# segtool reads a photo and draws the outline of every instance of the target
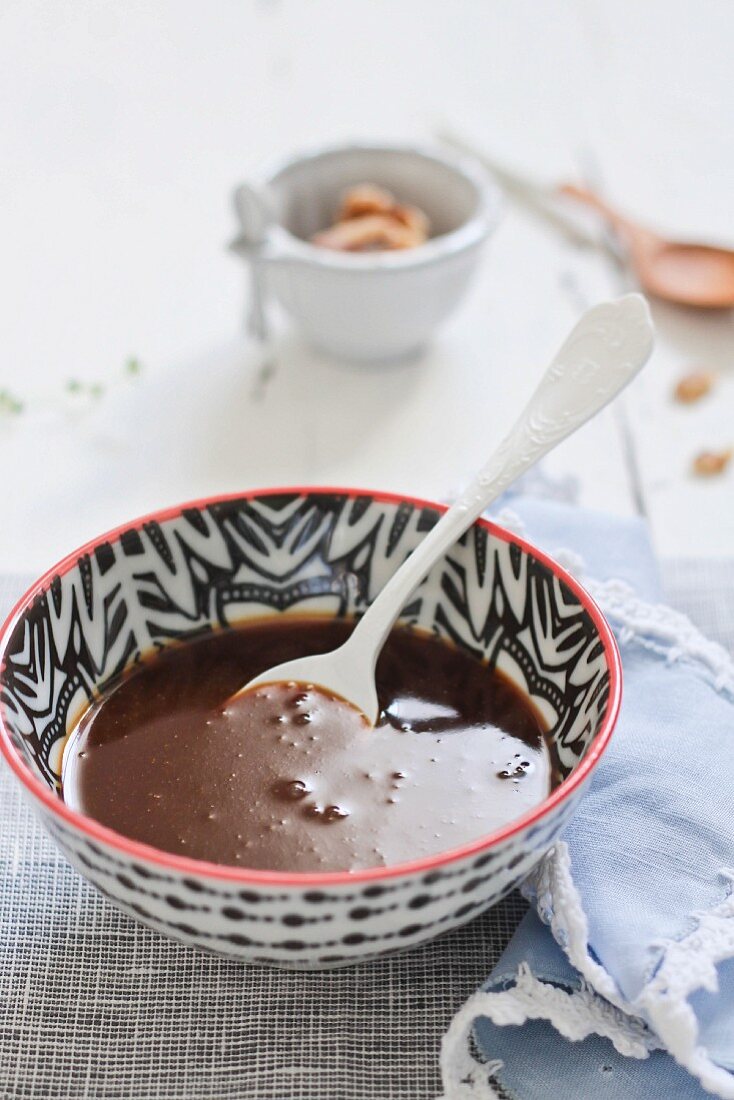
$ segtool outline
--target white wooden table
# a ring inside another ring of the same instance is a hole
[[[4,162],[0,191],[3,280],[0,386],[24,402],[23,412],[0,417],[0,463],[4,474],[0,570],[37,570],[105,528],[152,508],[217,491],[286,483],[379,486],[438,498],[449,494],[487,455],[581,305],[620,290],[618,276],[601,255],[576,250],[520,209],[508,208],[468,302],[422,361],[378,371],[338,364],[310,351],[281,323],[277,372],[264,391],[257,385],[254,355],[241,333],[244,273],[224,247],[234,228],[228,202],[232,186],[263,158],[311,144],[357,136],[427,138],[440,117],[468,127],[499,157],[546,178],[560,178],[594,160],[610,196],[642,219],[680,233],[734,241],[730,208],[734,189],[734,84],[730,77],[734,5],[706,0],[691,9],[662,0],[559,3],[402,0],[243,2],[68,3],[6,0],[0,20],[0,122]],[[734,443],[734,322],[731,314],[705,317],[656,307],[659,341],[654,360],[621,407],[605,414],[547,461],[550,474],[577,478],[581,502],[621,513],[645,510],[662,556],[734,554],[734,471],[704,484],[689,477],[688,464],[695,451]],[[675,406],[669,398],[673,381],[693,364],[721,370],[717,393],[694,407]],[[105,387],[97,399],[67,393],[69,381]],[[131,355],[145,368],[135,379],[122,369]]]

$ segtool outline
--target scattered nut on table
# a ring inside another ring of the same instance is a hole
[[[716,380],[716,374],[711,371],[700,370],[692,372],[680,378],[673,391],[674,398],[680,403],[694,403],[710,392]]]
[[[398,203],[391,191],[370,183],[364,183],[350,189],[343,195],[335,224],[311,236],[311,242],[322,247],[340,251],[376,251],[406,249],[417,247],[428,239],[429,221],[424,212],[417,207]]]
[[[719,451],[702,451],[693,460],[692,469],[695,476],[704,477],[717,476],[725,471],[734,455],[734,447]]]

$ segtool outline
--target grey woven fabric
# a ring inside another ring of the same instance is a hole
[[[456,1009],[486,978],[524,911],[524,903],[516,896],[451,935],[401,957],[347,970],[312,974],[295,974],[250,968],[178,945],[130,921],[101,898],[64,862],[36,824],[12,777],[3,767],[0,777],[0,1090],[2,1100],[118,1100],[427,1100],[439,1092],[438,1055],[441,1037]],[[708,633],[734,648],[734,568],[731,563],[668,562],[663,568],[668,597]],[[0,613],[24,587],[22,578],[0,578]]]
[[[734,558],[717,558],[705,560],[682,559],[664,559],[661,564],[663,584],[667,599],[670,604],[687,615],[706,636],[718,642],[734,654]]]

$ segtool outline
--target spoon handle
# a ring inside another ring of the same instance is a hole
[[[627,220],[597,194],[593,191],[586,187],[572,183],[563,183],[557,189],[558,194],[584,204],[593,209],[603,216],[612,227],[619,231],[624,231],[628,226]]]
[[[358,624],[349,641],[358,643],[362,653],[377,653],[409,597],[436,562],[501,493],[549,451],[597,413],[631,381],[647,361],[653,348],[653,330],[647,303],[640,294],[629,294],[615,301],[599,304],[583,315],[551,363],[522,414],[482,470],[388,582]]]
[[[246,324],[247,333],[261,344],[267,343],[269,336],[266,308],[266,298],[261,257],[269,232],[275,221],[275,215],[271,196],[264,187],[247,182],[238,186],[233,195],[234,207],[241,226],[240,236],[229,246],[247,260],[250,273],[250,293]]]
[[[434,128],[435,136],[443,143],[481,163],[495,179],[505,193],[560,232],[577,245],[589,247],[605,246],[605,241],[599,231],[597,220],[585,213],[580,215],[577,204],[566,202],[561,189],[548,185],[497,160],[490,152],[467,139],[448,124],[442,123]]]

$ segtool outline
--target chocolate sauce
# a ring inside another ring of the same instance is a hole
[[[177,854],[243,867],[300,872],[348,870],[389,865],[446,850],[493,831],[542,801],[556,780],[541,720],[531,703],[506,678],[454,646],[417,630],[395,628],[385,645],[376,672],[382,716],[374,729],[347,703],[308,685],[270,685],[228,701],[238,688],[266,668],[293,658],[334,648],[345,640],[353,624],[332,619],[265,620],[174,646],[145,661],[84,715],[65,750],[62,783],[65,802],[122,834]]]

